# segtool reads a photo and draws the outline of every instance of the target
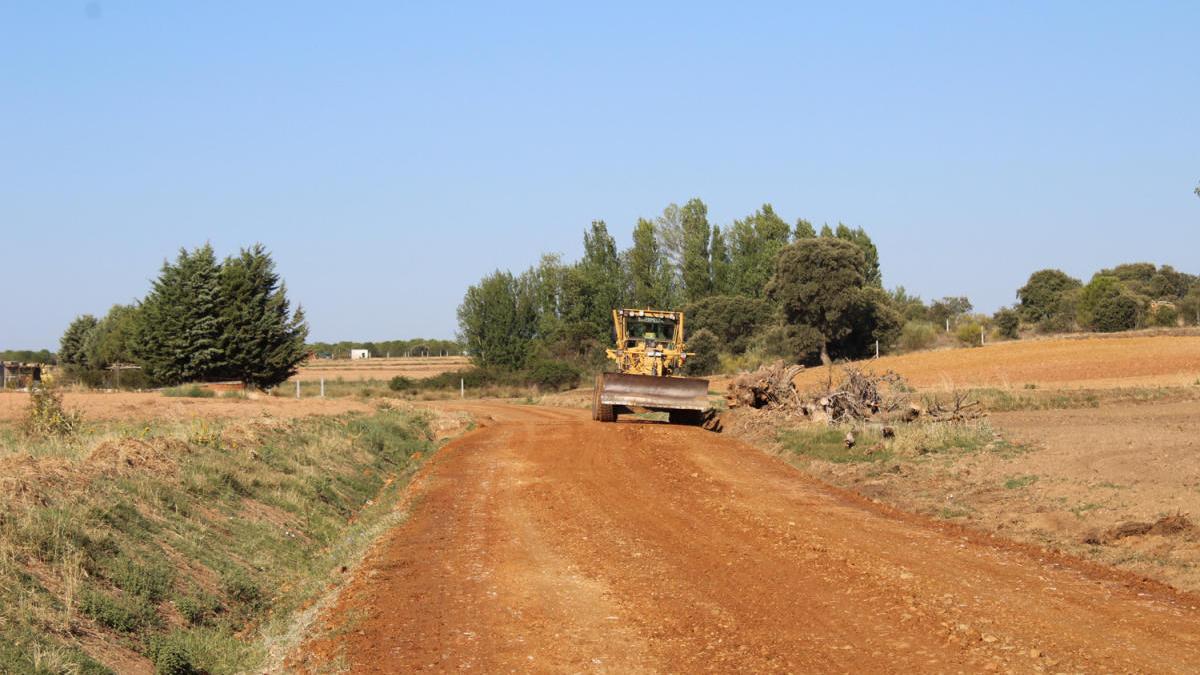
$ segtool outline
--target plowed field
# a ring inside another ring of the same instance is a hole
[[[1044,387],[1097,387],[1190,385],[1200,380],[1200,336],[1101,337],[1012,341],[974,348],[919,352],[897,356],[887,356],[860,364],[875,371],[893,370],[906,377],[913,386],[925,389],[947,389],[973,387],[1011,387],[1019,389],[1029,384]],[[802,386],[817,385],[827,377],[824,368],[813,368],[801,373],[796,382]]]

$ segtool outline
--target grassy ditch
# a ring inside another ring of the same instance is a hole
[[[161,673],[238,673],[262,667],[268,641],[282,639],[297,612],[320,596],[394,512],[407,478],[434,448],[425,416],[384,406],[375,413],[283,421],[270,418],[226,425],[206,421],[86,426],[72,437],[35,439],[12,427],[0,433],[0,490],[7,496],[0,506],[0,672],[114,672],[148,661]]]

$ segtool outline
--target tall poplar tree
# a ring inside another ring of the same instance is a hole
[[[685,295],[688,302],[692,302],[712,294],[712,281],[709,250],[711,228],[707,219],[707,207],[699,198],[692,198],[680,210],[680,218],[683,240],[682,277]]]

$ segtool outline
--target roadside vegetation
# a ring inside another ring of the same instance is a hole
[[[270,644],[286,639],[297,611],[313,602],[381,529],[398,518],[395,507],[407,478],[434,448],[425,416],[384,406],[374,413],[284,421],[268,418],[240,423],[216,421],[88,423],[51,400],[31,407],[27,423],[0,428],[0,486],[6,497],[0,505],[0,672],[111,672],[101,664],[151,663],[160,673],[228,673],[261,670]]]

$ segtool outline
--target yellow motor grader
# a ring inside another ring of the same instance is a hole
[[[613,313],[616,347],[606,350],[607,357],[616,363],[617,372],[598,374],[593,394],[593,419],[605,422],[615,421],[620,413],[651,411],[668,412],[670,423],[703,425],[715,431],[718,425],[708,402],[708,380],[678,376],[689,354],[684,341],[684,316],[682,312],[641,309],[615,309]]]

